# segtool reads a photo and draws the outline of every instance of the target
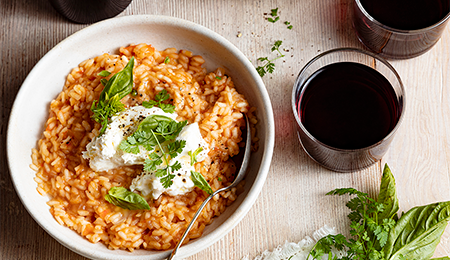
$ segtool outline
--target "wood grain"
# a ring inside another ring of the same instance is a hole
[[[222,35],[235,45],[256,65],[258,57],[271,56],[270,47],[277,40],[282,40],[287,56],[277,61],[275,72],[263,78],[274,108],[276,135],[274,155],[267,181],[257,201],[245,218],[225,237],[207,249],[188,258],[192,260],[203,259],[240,259],[244,256],[254,257],[266,249],[271,250],[287,241],[297,242],[325,224],[336,227],[340,232],[348,233],[347,211],[344,206],[347,198],[324,196],[329,190],[340,187],[354,187],[373,195],[378,192],[382,167],[385,162],[389,164],[396,178],[401,210],[405,211],[415,206],[450,199],[450,27],[447,27],[442,38],[432,50],[419,57],[408,60],[392,61],[392,65],[397,69],[405,84],[407,108],[406,116],[388,153],[381,162],[363,171],[346,174],[340,174],[329,171],[312,162],[302,150],[297,140],[295,124],[290,105],[291,89],[299,70],[314,56],[326,50],[339,47],[363,47],[356,38],[350,22],[350,0],[267,0],[178,0],[156,1],[135,0],[120,16],[138,14],[154,14],[178,17],[200,24]],[[22,205],[12,186],[6,159],[6,132],[8,119],[15,96],[26,76],[43,55],[63,39],[86,26],[69,22],[55,12],[46,0],[0,0],[0,37],[2,66],[0,76],[1,98],[0,181],[0,259],[85,259],[62,246],[38,226]],[[450,230],[448,227],[434,256],[446,256],[450,254]],[[267,23],[265,14],[275,7],[279,8],[280,21],[276,23]],[[293,26],[292,31],[286,28],[283,21],[289,21]]]

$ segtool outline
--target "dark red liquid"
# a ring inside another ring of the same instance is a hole
[[[374,52],[388,58],[401,59],[416,57],[426,52],[436,44],[445,28],[448,21],[446,18],[450,11],[450,0],[360,0],[363,10],[358,4],[357,0],[355,0],[353,6],[353,25],[356,31],[358,37],[362,43]],[[388,26],[396,30],[388,30],[385,26],[381,26],[380,23]],[[376,20],[366,17],[366,12]],[[399,33],[397,30],[404,30]],[[417,30],[426,28],[426,30]]]
[[[357,149],[370,146],[384,139],[395,128],[400,116],[399,103],[393,88],[387,79],[377,71],[365,65],[349,62],[342,62],[326,66],[314,73],[306,82],[299,98],[298,111],[302,123],[310,134],[323,143],[332,147],[343,149]]]
[[[414,30],[428,27],[437,23],[445,17],[450,11],[450,0],[360,0],[361,3],[365,10],[374,18],[381,23],[390,27],[403,30]]]

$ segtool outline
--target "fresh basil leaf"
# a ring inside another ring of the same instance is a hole
[[[197,187],[211,195],[213,192],[212,188],[210,186],[204,177],[199,173],[195,171],[191,171],[191,179],[196,187]]]
[[[99,73],[98,72],[98,76],[106,77],[110,75],[112,73],[106,70],[104,70],[102,71]]]
[[[99,135],[102,135],[105,131],[109,122],[110,118],[115,114],[125,109],[123,104],[120,100],[132,91],[133,83],[133,76],[134,58],[133,56],[123,70],[117,73],[109,79],[111,80],[101,79],[101,83],[104,85],[104,89],[102,91],[98,100],[93,102],[91,107],[91,111],[93,112],[92,118],[94,120],[102,125]],[[103,71],[99,74],[106,75],[107,73]]]
[[[384,219],[388,219],[393,218],[394,220],[398,220],[398,216],[397,214],[399,207],[396,189],[395,180],[393,175],[390,169],[386,163],[385,165],[381,182],[380,191],[377,201],[383,204],[384,209],[378,216],[379,221],[382,221]]]
[[[103,78],[103,79],[100,80],[100,81],[103,86],[107,86],[106,85],[108,81],[108,80]]]
[[[133,77],[134,57],[132,57],[124,68],[124,69],[117,73],[112,76],[108,81],[105,87],[100,95],[100,100],[108,100],[108,97],[112,97],[118,94],[119,100],[128,95],[132,91],[133,83]]]
[[[450,257],[440,257],[438,258],[432,258],[429,260],[450,260]]]
[[[122,208],[131,210],[150,209],[149,205],[145,199],[139,195],[130,191],[123,187],[112,187],[105,196],[105,199],[112,204]]]
[[[383,249],[386,259],[391,260],[395,260],[400,259],[401,254],[405,259],[412,259],[421,260],[430,259],[433,255],[436,247],[440,241],[441,236],[445,229],[450,219],[450,201],[446,202],[441,202],[413,208],[400,217],[396,225],[391,229],[387,243]]]

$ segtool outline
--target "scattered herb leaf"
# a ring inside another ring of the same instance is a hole
[[[288,26],[287,27],[290,31],[293,27],[289,21],[285,21],[284,24]]]
[[[209,194],[212,194],[213,192],[212,188],[210,186],[203,176],[199,173],[195,171],[191,171],[191,179],[196,187],[200,188],[201,189]]]
[[[274,9],[271,9],[271,13],[269,14],[273,17],[275,17],[279,14],[277,14],[278,10],[278,7]]]
[[[149,108],[156,106],[162,109],[164,112],[169,113],[174,113],[175,109],[175,106],[171,104],[167,104],[163,103],[162,102],[169,99],[171,97],[170,96],[165,89],[164,89],[155,96],[155,100],[145,101],[142,104],[144,107]]]
[[[262,77],[268,73],[272,73],[275,69],[275,65],[274,61],[278,59],[282,58],[285,56],[279,49],[283,41],[279,40],[275,42],[271,48],[272,52],[276,51],[277,53],[277,57],[273,59],[269,59],[268,57],[261,57],[257,59],[258,61],[263,62],[263,65],[261,66],[256,67],[258,74]]]
[[[170,59],[167,55],[164,61],[165,64],[168,64],[170,61]]]
[[[135,210],[146,209],[150,209],[149,205],[145,199],[139,195],[130,191],[123,187],[112,187],[105,196],[105,199],[110,203],[124,209]]]
[[[272,23],[273,23],[277,22],[280,18],[278,16],[274,18],[274,19],[269,17],[267,20]]]
[[[278,15],[278,8],[274,8],[276,9],[271,9],[271,13],[270,14],[273,18],[270,17],[266,19],[270,22],[273,23],[277,22],[280,18]]]
[[[94,120],[102,125],[99,135],[102,135],[105,131],[109,122],[110,118],[115,114],[121,111],[125,110],[124,104],[120,100],[127,95],[132,91],[133,83],[133,76],[134,58],[133,56],[123,70],[119,72],[112,76],[109,80],[103,79],[101,81],[104,86],[105,86],[100,95],[99,100],[93,102],[91,107],[91,111],[93,112],[92,118]],[[98,74],[101,76],[106,75],[110,75],[107,72],[103,71]]]

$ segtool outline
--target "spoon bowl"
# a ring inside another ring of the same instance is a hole
[[[248,165],[251,152],[251,132],[249,128],[249,121],[247,115],[243,114],[246,122],[246,137],[244,153],[241,165],[239,171],[234,180],[230,185],[217,190],[208,196],[198,209],[190,223],[175,247],[172,252],[168,259],[169,260],[173,259],[178,249],[182,244],[196,220],[201,213],[203,209],[210,200],[216,195],[221,192],[232,188],[238,185],[242,181],[245,176]]]

